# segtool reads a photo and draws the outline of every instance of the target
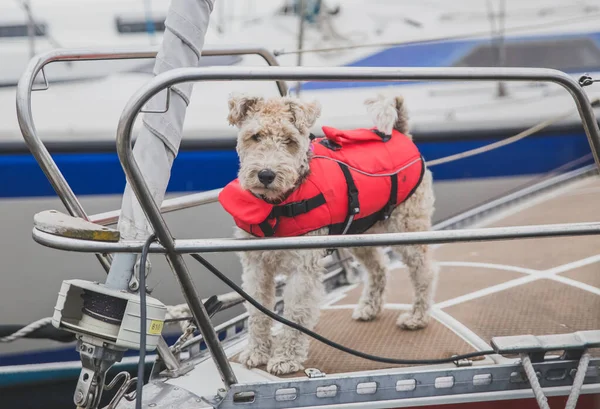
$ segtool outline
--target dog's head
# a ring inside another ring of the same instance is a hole
[[[307,103],[290,97],[276,97],[268,99],[238,95],[234,95],[229,100],[229,123],[238,127],[237,151],[240,159],[240,167],[238,175],[239,182],[243,188],[271,202],[276,202],[286,197],[309,172],[310,146],[310,129],[320,115],[320,105],[316,102]]]

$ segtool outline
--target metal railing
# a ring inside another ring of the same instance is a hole
[[[16,100],[18,122],[26,144],[69,213],[74,216],[89,220],[88,216],[84,209],[62,174],[36,131],[31,106],[31,98],[35,80],[41,72],[45,85],[41,90],[48,89],[49,85],[44,70],[45,65],[55,62],[82,61],[99,61],[133,59],[147,59],[156,57],[158,49],[153,47],[142,49],[83,49],[79,50],[63,49],[53,50],[39,55],[32,59],[18,82]],[[261,47],[232,47],[230,48],[207,48],[202,51],[202,56],[249,55],[257,55],[263,58],[268,65],[275,66],[279,65],[273,54]],[[108,272],[111,261],[110,255],[102,254],[96,255],[104,268]],[[287,84],[283,81],[277,81],[277,85],[280,95],[287,95]]]
[[[132,144],[132,131],[137,116],[147,101],[162,90],[179,83],[192,81],[271,80],[300,81],[304,80],[321,81],[421,81],[425,80],[448,81],[543,81],[556,83],[564,87],[574,99],[593,153],[596,164],[600,169],[600,131],[589,100],[576,81],[566,74],[556,70],[528,68],[350,68],[322,68],[290,67],[248,68],[222,67],[218,68],[182,68],[169,71],[155,77],[135,93],[125,106],[119,122],[117,134],[117,152],[128,180],[160,242],[150,247],[151,252],[166,253],[181,284],[190,277],[181,254],[186,253],[206,252],[320,248],[444,243],[451,242],[500,240],[526,238],[600,234],[600,223],[565,224],[403,233],[390,233],[373,235],[323,236],[276,238],[256,240],[225,239],[175,240],[171,234],[160,209],[153,199],[133,155]],[[119,243],[107,243],[76,240],[48,234],[34,229],[34,238],[43,245],[68,250],[86,252],[140,252],[143,244],[139,241],[123,241]],[[231,371],[231,367],[219,359],[216,363],[223,374]],[[205,340],[211,350],[221,351],[217,341]],[[218,191],[206,192],[205,202],[213,202]],[[171,203],[173,209],[191,205],[192,199],[187,204]],[[103,222],[114,220],[115,214],[104,217]],[[209,320],[205,325],[212,325]]]
[[[32,154],[71,216],[83,218],[85,220],[90,220],[87,214],[36,131],[31,107],[32,91],[47,90],[49,86],[44,70],[45,66],[53,62],[140,59],[154,58],[159,50],[153,47],[141,49],[85,49],[79,50],[63,49],[53,50],[34,57],[29,63],[19,81],[17,87],[16,99],[17,117],[24,140]],[[230,48],[207,48],[202,51],[202,56],[249,55],[256,55],[262,57],[268,65],[273,66],[279,65],[273,54],[261,47],[232,47]],[[165,341],[161,338],[157,347],[160,356],[170,370],[176,370],[179,364],[171,352]],[[99,252],[95,254],[107,273],[110,269],[112,258],[107,252]],[[284,81],[278,80],[277,85],[280,96],[287,95],[287,86]],[[44,87],[34,89],[35,80],[40,72],[44,81]]]
[[[163,214],[194,207],[217,202],[219,193],[221,192],[222,188],[186,195],[164,200],[160,209]],[[88,216],[90,221],[100,225],[107,226],[118,222],[120,215],[120,210],[115,210]]]
[[[600,168],[600,131],[591,105],[586,95],[575,80],[563,72],[547,69],[503,68],[409,68],[305,68],[301,67],[261,68],[183,68],[169,71],[157,76],[138,91],[125,106],[119,122],[117,134],[117,151],[124,171],[141,205],[161,244],[154,247],[154,251],[165,251],[181,284],[190,276],[181,254],[185,252],[265,250],[297,248],[322,248],[427,243],[453,242],[472,240],[510,239],[528,237],[549,237],[567,235],[600,233],[600,223],[568,224],[549,226],[511,227],[507,228],[409,233],[394,233],[364,236],[357,235],[341,237],[330,236],[318,237],[298,237],[257,240],[188,240],[176,241],[171,234],[158,206],[155,202],[134,157],[131,141],[133,127],[137,116],[144,104],[161,90],[179,83],[191,81],[270,80],[300,81],[305,80],[319,81],[334,80],[359,81],[447,80],[488,81],[549,81],[561,85],[571,94],[577,105],[596,163]],[[113,251],[140,251],[141,247],[132,248],[125,241],[116,245],[109,245]],[[94,251],[96,243],[80,243],[80,250]],[[222,374],[231,371],[231,366],[217,363]],[[220,350],[219,345],[209,345],[209,350]],[[207,344],[213,340],[206,340]]]

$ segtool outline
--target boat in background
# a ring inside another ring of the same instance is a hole
[[[578,78],[586,72],[595,77],[600,73],[600,9],[594,2],[544,1],[523,2],[507,1],[503,34],[491,36],[489,11],[479,0],[444,6],[434,2],[402,2],[345,0],[336,13],[329,13],[322,23],[305,22],[302,65],[329,66],[445,67],[497,65],[496,52],[504,50],[503,66],[546,66],[561,69]],[[314,130],[317,135],[322,125],[353,129],[370,123],[361,101],[378,93],[405,96],[415,140],[427,161],[476,148],[518,133],[541,122],[561,117],[569,108],[576,112],[567,92],[558,86],[526,82],[497,84],[461,83],[384,83],[308,82],[300,84],[300,98],[320,100],[324,111]],[[125,178],[115,150],[114,136],[119,115],[130,96],[151,78],[152,60],[143,61],[55,63],[45,71],[50,89],[34,94],[33,109],[37,129],[72,188],[90,212],[97,213],[120,207]],[[79,254],[66,258],[31,241],[31,217],[40,210],[63,207],[43,173],[23,143],[14,114],[14,84],[29,56],[29,38],[21,36],[0,43],[1,61],[13,61],[0,92],[0,207],[4,229],[15,233],[0,237],[0,258],[5,261],[0,287],[0,322],[22,324],[47,316],[55,301],[55,286],[63,279],[74,277],[92,279],[103,274],[100,267],[89,262],[90,256]],[[436,221],[441,221],[545,177],[591,164],[591,152],[578,116],[574,114],[517,143],[457,162],[441,165],[433,169],[437,201]],[[235,130],[226,124],[227,97],[231,91],[277,95],[277,87],[271,82],[196,83],[188,111],[180,153],[174,165],[168,190],[169,196],[220,188],[236,176],[238,162],[235,147]],[[35,38],[36,52],[55,47],[133,47],[158,43],[167,3],[152,2],[153,29],[149,31],[142,1],[91,1],[81,10],[73,2],[33,2],[33,14],[47,25]],[[291,66],[297,65],[298,16],[283,10],[281,1],[247,1],[254,13],[227,1],[221,11],[225,29],[215,25],[207,35],[207,44],[214,46],[258,44],[270,50],[279,50],[278,63]],[[199,213],[192,209],[166,216],[177,237],[229,237],[233,223],[229,217],[214,203]],[[34,364],[62,365],[73,358],[73,346],[30,340],[0,347],[0,366]],[[159,297],[168,305],[183,301],[166,263],[157,260],[151,280]],[[209,258],[238,282],[241,269],[236,257],[220,254]],[[256,57],[205,59],[207,65],[265,65]],[[201,298],[225,291],[225,287],[211,279],[202,278]],[[27,309],[12,309],[15,299],[25,298],[29,299]],[[591,100],[600,96],[599,84],[586,87]],[[234,308],[218,317],[224,321],[241,311]],[[312,48],[336,48],[329,51],[307,52]],[[24,21],[19,19],[17,31],[22,33]],[[291,83],[291,94],[296,94],[299,86]]]

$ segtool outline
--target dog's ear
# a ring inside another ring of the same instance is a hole
[[[289,99],[288,102],[292,116],[292,120],[295,126],[302,132],[308,131],[315,123],[321,113],[321,106],[318,101],[308,102],[302,102],[298,100]]]
[[[261,97],[252,97],[241,95],[233,94],[235,95],[231,95],[228,101],[229,109],[228,120],[230,124],[240,127],[246,118],[250,110],[264,99]]]

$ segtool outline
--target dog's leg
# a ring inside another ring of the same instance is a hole
[[[261,252],[250,252],[248,253],[240,253],[239,256],[243,267],[242,280],[242,287],[246,292],[264,306],[271,309],[274,305],[275,291],[275,286],[274,279],[275,271],[272,265],[266,262]],[[271,329],[273,321],[248,303],[244,303],[249,314],[248,325],[248,344],[246,348],[240,355],[240,362],[250,368],[259,366],[267,363],[270,355],[272,343]]]
[[[323,268],[320,262],[324,252],[320,250],[298,250],[292,251],[293,255],[289,260],[296,269],[288,277],[283,295],[284,303],[284,317],[293,322],[312,330],[315,326],[318,320],[323,293],[323,285],[321,279]],[[267,370],[272,373],[278,375],[296,372],[303,369],[303,362],[307,359],[309,343],[308,337],[300,332],[285,325],[279,334],[275,337],[272,356],[267,365]]]
[[[367,276],[364,281],[364,288],[360,299],[358,305],[354,311],[352,317],[356,320],[368,321],[373,319],[381,312],[384,301],[384,294],[387,278],[387,270],[383,256],[377,248],[371,247],[359,247],[350,249],[352,253],[364,267],[367,272]]]
[[[411,311],[401,314],[396,323],[402,328],[412,330],[426,327],[429,321],[429,314],[433,296],[437,274],[437,266],[433,263],[429,246],[423,245],[415,246],[404,246],[396,248],[402,256],[404,262],[408,267],[414,291],[414,300]],[[410,231],[422,231],[420,230],[407,230]]]
[[[414,291],[414,300],[411,312],[405,313],[400,316],[397,323],[401,328],[413,330],[426,327],[429,320],[429,314],[437,279],[437,266],[433,261],[430,247],[426,245],[410,245],[406,246],[396,246],[392,248],[402,256],[404,262],[408,268]],[[431,229],[431,219],[434,209],[434,202],[431,173],[426,170],[421,184],[410,198],[395,209],[390,218],[386,221],[385,226],[388,231],[397,232],[410,232],[427,231]]]

